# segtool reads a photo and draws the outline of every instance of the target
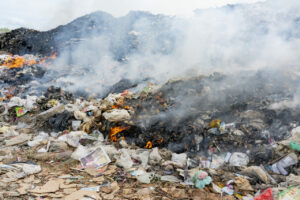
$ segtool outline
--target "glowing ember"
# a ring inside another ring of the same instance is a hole
[[[123,131],[129,129],[129,127],[123,127],[118,126],[110,128],[110,137],[111,141],[116,142],[117,142],[117,135],[118,133]]]
[[[150,149],[152,148],[152,142],[150,141],[148,141],[145,147],[145,148]]]

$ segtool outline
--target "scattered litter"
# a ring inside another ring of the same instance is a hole
[[[254,200],[274,200],[273,193],[271,188],[268,188],[259,195],[254,197]]]
[[[196,188],[203,188],[201,189],[205,188],[205,186],[211,183],[212,179],[205,171],[201,171],[201,170],[197,172],[193,177],[193,181]]]
[[[290,187],[287,189],[283,191],[278,194],[278,199],[281,200],[296,200],[300,199],[300,189],[294,186],[293,186],[291,187]]]
[[[130,169],[133,165],[133,160],[132,162],[131,157],[128,151],[129,150],[123,149],[122,149],[116,159],[117,159],[116,164],[117,165],[124,168],[125,169]]]
[[[247,154],[238,152],[234,152],[231,156],[229,160],[229,164],[232,166],[247,166],[247,165],[249,162],[249,158]]]
[[[294,165],[298,163],[298,158],[296,154],[294,153],[290,153],[290,154],[286,156],[278,162],[273,164],[272,167],[272,171],[277,174],[288,175],[288,172],[284,169],[290,166]]]
[[[174,183],[182,181],[175,176],[169,175],[164,175],[166,176],[162,176],[160,177],[161,181],[171,182]]]
[[[81,158],[80,161],[83,167],[101,167],[106,165],[110,163],[111,161],[109,157],[102,147],[100,147],[98,148],[84,157]]]
[[[16,136],[10,139],[5,141],[6,146],[11,146],[21,144],[31,139],[31,135],[22,133],[22,134]]]
[[[121,109],[113,109],[112,111],[103,113],[103,117],[104,116],[106,120],[113,122],[117,122],[121,121],[128,120],[130,119],[130,115],[127,110]]]

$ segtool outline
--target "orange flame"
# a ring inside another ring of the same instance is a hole
[[[47,57],[45,55],[42,60],[41,58],[41,60],[37,63],[42,64],[46,61]]]
[[[57,54],[56,51],[52,56],[47,59],[52,59],[52,60],[56,58]]]
[[[161,140],[157,140],[158,145],[159,144],[162,144],[163,143],[163,139],[159,139]]]
[[[111,106],[112,109],[118,109],[123,108],[128,110],[129,108],[130,110],[130,106],[124,106],[125,99],[123,98],[125,97],[121,98],[120,98],[117,103]]]
[[[116,142],[117,142],[117,135],[118,133],[123,131],[129,129],[129,127],[123,127],[118,126],[110,128],[110,137],[111,141]]]
[[[32,65],[37,63],[36,62],[35,60],[26,60],[25,58],[18,56],[16,56],[12,57],[12,56],[8,58],[7,59],[2,65],[3,66],[5,66],[9,68],[17,68],[21,67],[25,65],[32,66]]]
[[[117,109],[121,107],[117,105],[116,105],[112,105],[111,108],[113,109]]]
[[[54,53],[52,56],[48,57],[44,56],[41,60],[27,59],[21,56],[16,56],[10,55],[1,66],[3,66],[9,68],[19,68],[25,66],[30,66],[34,65],[38,63],[39,64],[43,64],[48,60],[52,60],[56,58],[57,54],[58,53]]]
[[[151,149],[152,147],[152,142],[150,141],[148,141],[145,147],[147,149]]]

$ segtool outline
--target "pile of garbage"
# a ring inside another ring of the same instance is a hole
[[[292,92],[297,88],[298,79],[287,81],[283,79],[285,86],[254,74],[246,82],[255,80],[252,88],[246,90],[240,81],[238,90],[226,80],[235,78],[216,73],[212,75],[172,80],[162,85],[149,84],[140,91],[125,90],[119,93],[110,93],[105,98],[94,97],[86,98],[77,96],[56,87],[46,88],[41,96],[33,96],[28,93],[18,91],[2,99],[0,105],[0,144],[1,198],[8,199],[171,199],[251,199],[257,200],[286,199],[300,199],[300,135],[299,112],[295,109],[272,109],[272,105],[280,99],[289,97],[286,87]],[[23,76],[11,75],[17,81]],[[0,76],[8,71],[2,70]],[[32,71],[35,66],[28,66]],[[21,81],[20,86],[26,83]]]

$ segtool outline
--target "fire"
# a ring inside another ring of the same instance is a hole
[[[50,59],[52,60],[55,59],[57,55],[56,51],[52,56],[47,59]]]
[[[158,145],[159,144],[162,144],[163,143],[163,139],[159,139],[161,140],[157,140]]]
[[[128,110],[129,108],[130,110],[130,106],[124,106],[125,99],[124,98],[125,97],[119,98],[118,102],[110,107],[113,109],[119,109],[123,108]]]
[[[116,109],[121,108],[117,105],[112,105],[111,107],[112,109]]]
[[[25,65],[31,66],[37,63],[36,62],[35,60],[27,60],[23,57],[17,56],[11,56],[1,65],[4,66],[5,66],[9,68],[17,68],[21,67]]]
[[[42,64],[46,61],[47,57],[45,56],[37,63]]]
[[[145,148],[150,149],[152,148],[152,142],[150,141],[148,141],[145,147]]]
[[[39,60],[31,59],[26,59],[26,58],[22,56],[18,56],[10,55],[1,65],[1,66],[9,68],[19,68],[25,66],[31,66],[37,64],[46,64],[46,61],[55,59],[57,55],[57,53],[54,53],[52,56],[48,57],[44,56],[43,58]]]
[[[118,126],[110,128],[110,137],[111,141],[116,142],[117,142],[117,135],[118,133],[123,131],[129,129],[129,127],[123,127]]]

